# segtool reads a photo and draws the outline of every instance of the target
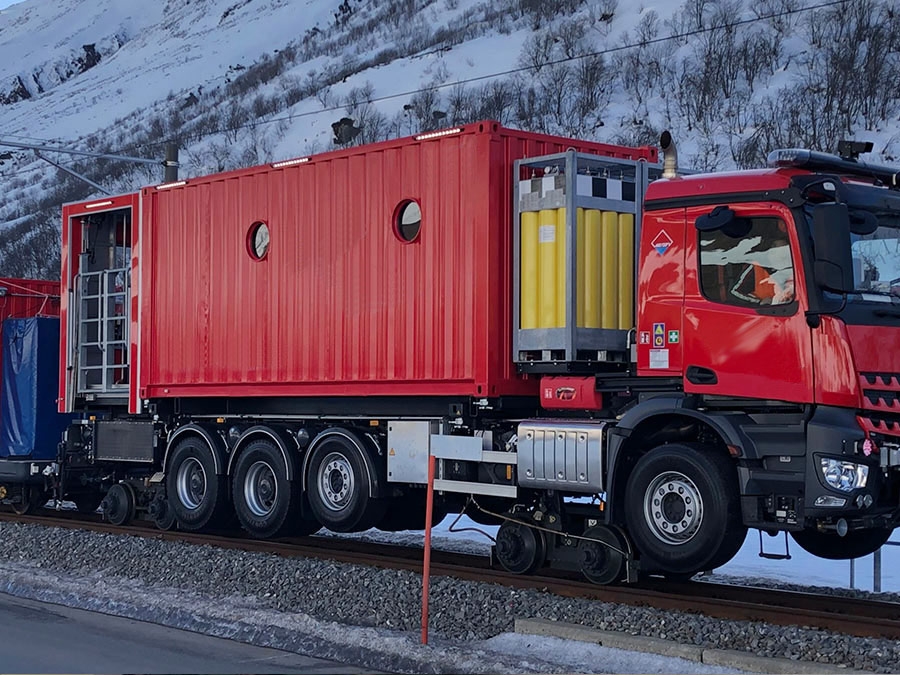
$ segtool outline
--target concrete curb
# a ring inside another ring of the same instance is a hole
[[[660,638],[636,636],[631,634],[594,629],[582,626],[547,620],[516,618],[514,632],[519,633],[575,640],[598,644],[604,647],[655,654],[670,657],[678,657],[703,664],[732,668],[757,673],[784,674],[861,673],[866,671],[857,671],[829,664],[759,656],[741,651],[705,648],[698,646],[682,644]]]

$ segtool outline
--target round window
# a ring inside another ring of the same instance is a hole
[[[269,229],[266,223],[262,222],[256,222],[251,226],[248,237],[248,249],[251,256],[257,260],[261,260],[266,256],[269,246],[270,241],[269,236]]]
[[[401,203],[396,212],[395,230],[398,236],[405,242],[411,242],[415,240],[419,234],[421,225],[421,210],[417,202],[411,200]]]

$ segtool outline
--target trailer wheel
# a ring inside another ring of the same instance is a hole
[[[385,500],[373,498],[369,492],[365,460],[361,455],[363,451],[346,436],[335,434],[324,439],[313,451],[308,470],[306,487],[311,509],[317,520],[326,528],[335,532],[347,532],[362,531],[374,526],[383,516],[387,505]]]
[[[225,511],[226,503],[227,485],[225,477],[216,474],[212,451],[204,441],[196,437],[188,437],[181,441],[173,450],[166,478],[166,491],[169,506],[173,511],[177,521],[183,530],[196,531],[216,523]]]
[[[641,457],[628,480],[625,498],[625,517],[629,532],[646,565],[645,569],[678,575],[691,575],[704,569],[714,560],[721,560],[731,549],[736,532],[742,536],[747,532],[742,522],[735,470],[728,458],[700,445],[673,443],[658,447]]]
[[[259,439],[250,442],[238,457],[233,474],[232,491],[235,510],[241,526],[254,538],[267,538],[290,533],[291,525],[300,519],[299,501],[300,497],[299,484],[288,480],[285,459],[276,445],[267,439]]]
[[[887,542],[894,530],[886,528],[851,531],[842,537],[835,532],[821,532],[808,530],[791,532],[791,536],[801,548],[815,556],[826,559],[837,560],[848,560],[865,556],[875,552]]]

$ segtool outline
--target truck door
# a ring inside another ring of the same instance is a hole
[[[685,296],[682,349],[685,391],[747,398],[805,402],[813,401],[813,376],[810,329],[806,322],[805,312],[808,308],[796,232],[790,210],[778,204],[747,204],[730,206],[736,218],[726,226],[710,231],[700,231],[694,227],[697,217],[712,212],[713,206],[695,207],[686,209]]]

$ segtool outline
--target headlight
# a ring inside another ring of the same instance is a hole
[[[826,484],[835,489],[846,492],[866,486],[868,474],[868,466],[838,459],[820,458],[821,469]]]

